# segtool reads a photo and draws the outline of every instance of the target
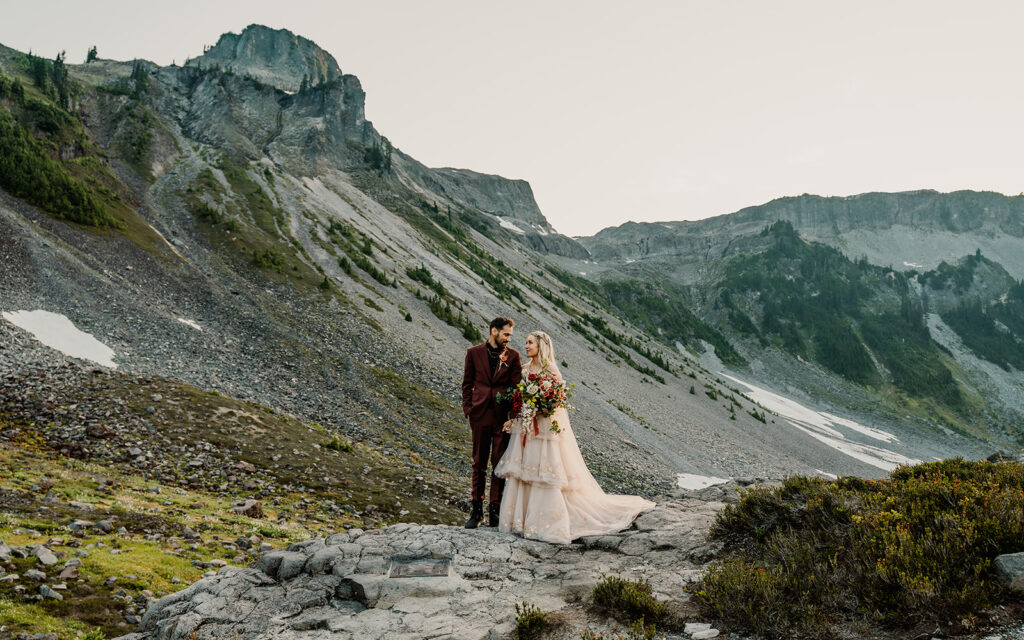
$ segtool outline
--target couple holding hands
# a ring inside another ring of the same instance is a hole
[[[463,411],[469,421],[473,439],[472,512],[466,528],[475,528],[482,522],[488,465],[492,466],[487,525],[545,542],[565,544],[584,536],[613,533],[627,528],[639,513],[652,509],[656,504],[637,496],[607,495],[587,469],[571,426],[565,401],[564,379],[557,367],[551,336],[540,330],[528,334],[525,345],[526,362],[522,363],[519,352],[509,346],[515,326],[514,320],[500,315],[491,322],[487,342],[467,348],[462,386]]]

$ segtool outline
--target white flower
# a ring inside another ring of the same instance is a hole
[[[535,383],[530,383],[526,388],[526,393],[530,395],[535,395],[538,393],[539,389],[538,385]]]
[[[551,386],[551,385],[550,381],[545,380],[540,383],[540,388],[545,391],[547,391]]]

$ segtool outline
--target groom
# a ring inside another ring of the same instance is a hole
[[[488,340],[482,344],[467,348],[462,389],[463,410],[470,423],[473,440],[472,513],[464,527],[476,528],[482,519],[488,462],[492,465],[491,483],[488,510],[488,526],[497,527],[504,480],[493,475],[493,467],[497,465],[509,442],[509,434],[503,432],[502,426],[506,420],[507,409],[501,407],[496,400],[497,395],[518,384],[521,379],[520,353],[508,346],[513,332],[514,320],[500,316],[491,321]]]

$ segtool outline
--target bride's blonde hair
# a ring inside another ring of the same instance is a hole
[[[531,359],[530,363],[537,360],[541,368],[545,368],[552,372],[557,371],[554,349],[552,341],[549,335],[542,331],[533,331],[528,335],[534,337],[538,345],[538,352],[536,358]]]

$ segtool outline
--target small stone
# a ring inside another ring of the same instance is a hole
[[[39,586],[39,592],[44,598],[58,600],[58,601],[63,600],[63,596],[55,591],[47,585],[44,584]]]
[[[692,640],[709,640],[718,637],[720,633],[720,631],[716,629],[713,628],[702,631],[695,632],[691,636]]]
[[[114,527],[113,523],[109,520],[101,520],[96,523],[95,528],[104,533],[110,533],[114,531]]]
[[[256,500],[251,499],[237,504],[233,508],[235,513],[253,518],[264,518],[264,513],[261,504]]]
[[[252,464],[246,461],[238,461],[234,466],[235,470],[245,473],[256,473],[256,467]]]
[[[707,623],[686,623],[684,626],[684,633],[689,634],[705,631],[711,629],[711,624]]]
[[[189,527],[185,526],[182,533],[183,537],[187,540],[196,540],[200,538],[199,534]]]
[[[96,424],[91,424],[86,427],[85,432],[86,436],[96,439],[107,439],[115,436],[116,432],[107,425],[98,423]]]
[[[141,456],[143,452],[140,448],[136,447],[133,447],[128,450],[128,455],[134,458],[135,457]]]
[[[181,583],[181,579],[175,576],[176,577],[172,577],[170,581],[173,584],[179,584]]]
[[[74,531],[91,528],[91,527],[96,526],[94,522],[87,520],[80,519],[76,519],[67,527],[71,530]]]
[[[45,566],[51,566],[57,563],[58,559],[54,553],[45,546],[39,546],[35,551],[38,561]]]
[[[19,575],[15,573],[11,573],[4,576],[0,579],[0,583],[5,583],[10,584],[15,582],[19,580]]]
[[[39,570],[35,569],[30,569],[23,574],[26,579],[34,580],[39,582],[43,582],[47,580],[47,575],[43,572]]]
[[[63,569],[59,575],[60,580],[78,579],[79,575],[79,571],[77,567],[68,567]]]

